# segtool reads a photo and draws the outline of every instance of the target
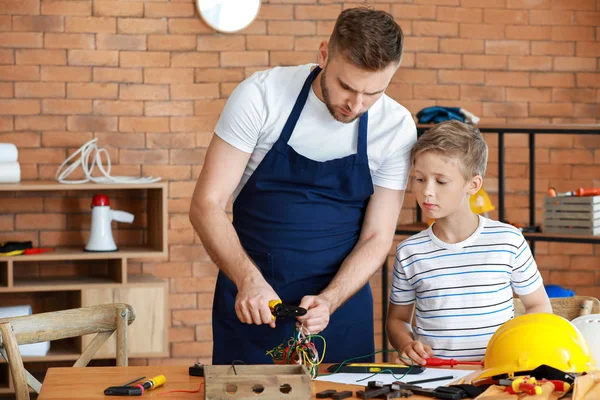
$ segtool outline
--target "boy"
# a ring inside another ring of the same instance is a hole
[[[528,313],[552,311],[541,277],[527,243],[520,231],[512,226],[485,218],[471,212],[469,198],[481,188],[487,162],[487,146],[478,128],[456,121],[448,121],[435,126],[420,137],[410,153],[415,175],[414,192],[425,219],[435,219],[434,225],[402,242],[397,249],[387,322],[387,332],[391,343],[400,355],[422,365],[428,357],[452,358],[465,361],[478,361],[483,359],[488,341],[499,326],[514,317],[513,291],[518,294]],[[413,303],[416,303],[414,338],[411,332],[410,323],[413,312]]]

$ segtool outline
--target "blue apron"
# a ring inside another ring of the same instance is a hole
[[[309,94],[313,80],[318,76],[320,68],[316,66],[307,78],[279,138],[245,184],[233,205],[233,225],[246,252],[284,303],[298,305],[304,295],[317,295],[331,282],[344,260],[354,248],[358,240],[367,205],[373,189],[367,154],[367,136],[368,114],[363,114],[359,121],[357,154],[322,162],[311,160],[297,153],[288,143]],[[234,308],[237,287],[220,271],[216,284],[213,308],[213,364],[231,364],[233,360],[240,360],[250,364],[273,364],[266,352],[292,337],[296,319],[277,320],[276,327],[240,323]],[[340,362],[349,358],[371,354],[374,350],[373,296],[369,283],[331,315],[329,325],[320,333],[327,342],[324,362]],[[320,340],[315,338],[317,349],[322,352]],[[365,362],[374,360],[372,356],[361,360]]]

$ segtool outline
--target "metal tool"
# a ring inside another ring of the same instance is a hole
[[[302,316],[306,314],[307,310],[301,307],[284,304],[281,300],[270,300],[269,303],[269,307],[274,318],[284,318],[289,316],[294,317]]]

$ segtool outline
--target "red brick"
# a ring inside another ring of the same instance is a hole
[[[440,46],[439,45],[440,40],[436,37],[418,37],[412,36],[406,38],[404,45],[404,51],[413,52],[438,52]],[[320,41],[315,43],[315,45],[309,48],[304,49],[306,50],[312,50],[317,49]],[[461,39],[441,39],[441,42],[447,43],[451,41],[457,40]],[[448,50],[448,46],[442,50],[448,52],[453,52]],[[298,47],[296,43],[296,50]]]
[[[13,117],[0,117],[0,132],[14,131]]]
[[[171,164],[181,164],[185,165],[188,164],[193,166],[204,163],[206,153],[206,149],[185,149],[181,150],[172,150]],[[171,196],[179,198],[184,197],[191,197],[196,182],[190,182],[191,184],[186,187],[175,187],[171,186],[169,190],[172,190]],[[208,255],[206,257],[207,261],[209,261]],[[199,258],[193,258],[196,260]]]
[[[42,101],[42,108],[43,114],[73,115],[74,114],[91,114],[92,108],[92,104],[91,100],[76,100],[54,99],[46,99]]]
[[[596,102],[595,97],[594,89],[569,89],[554,88],[552,91],[552,102],[562,102],[585,103],[591,103]]]
[[[482,21],[482,10],[477,8],[451,7],[437,7],[437,21],[448,21],[461,22],[468,21],[474,23]]]
[[[190,327],[191,328],[169,328],[168,333],[168,339],[169,343],[186,342],[194,342],[195,334],[195,329]],[[188,307],[183,307],[176,302],[179,300],[174,300],[172,296],[192,296],[190,295],[169,295],[169,301],[170,309],[185,308]],[[179,305],[179,307],[174,307],[173,304]],[[196,308],[193,306],[189,308]]]
[[[148,51],[144,52],[122,52],[120,54],[120,61],[119,65],[122,67],[167,67],[170,63],[170,52],[152,52]]]
[[[196,100],[194,103],[194,110],[195,115],[218,115],[222,110],[225,104],[226,99],[218,99],[216,100]]]
[[[600,74],[596,73],[597,74],[591,73],[577,73],[576,76],[577,87],[600,87]]]
[[[15,97],[14,94],[13,82],[1,82],[0,85],[0,98],[10,98]]]
[[[18,15],[21,14],[33,14],[31,15],[39,14],[39,0],[0,0],[0,14],[6,14],[10,15],[14,14]]]
[[[483,117],[523,117],[528,116],[528,103],[493,103],[483,102]]]
[[[0,64],[14,64],[15,62],[14,50],[12,49],[0,49]]]
[[[145,102],[145,115],[150,116],[186,116],[194,114],[194,104],[190,101],[171,101],[167,102]]]
[[[309,21],[267,21],[267,31],[269,35],[291,35],[298,36],[309,35],[313,35],[317,34],[315,22]]]
[[[597,26],[600,19],[600,11],[596,12],[576,11],[575,14],[575,23],[579,25],[586,25]]]
[[[93,80],[99,82],[108,82],[131,83],[141,83],[143,80],[143,74],[141,69],[108,68],[93,68]]]
[[[193,100],[197,97],[206,98],[211,98],[218,97],[218,84],[213,83],[209,84],[181,85],[171,85],[171,93],[172,99],[177,100]]]
[[[259,66],[268,65],[269,61],[269,56],[268,52],[264,51],[234,51],[230,52],[220,52],[220,65],[225,67],[248,66]]]
[[[208,34],[215,32],[209,27],[204,22],[201,18],[168,18],[168,30],[169,34]]]
[[[273,36],[252,35],[254,36],[247,36],[246,41],[248,50],[290,50],[294,49],[299,51],[319,48],[313,45],[320,38],[302,37],[295,38],[292,36],[285,36],[283,35]]]
[[[118,33],[127,34],[163,34],[167,33],[167,19],[132,18],[119,18],[117,25]]]
[[[201,116],[197,117],[171,117],[171,132],[183,132],[206,131],[212,131],[216,123],[216,118],[211,116]]]
[[[526,70],[537,71],[550,70],[552,67],[552,57],[536,56],[509,56],[508,63],[508,69],[518,71],[528,71]]]
[[[441,38],[440,41],[440,51],[443,53],[473,54],[483,54],[484,50],[484,41],[480,39],[453,39]],[[425,49],[420,51],[426,51]]]
[[[219,66],[219,53],[215,52],[202,52],[204,53],[196,52],[182,52],[180,53],[172,53],[171,62],[171,67],[177,68],[186,67],[215,67]]]
[[[320,20],[322,21],[317,21],[317,35],[330,37],[333,30],[334,29],[335,21],[330,21]],[[408,35],[410,34],[409,29],[407,30],[404,25],[400,25],[403,30],[404,35]],[[396,20],[397,23],[400,23],[401,21]],[[409,23],[408,27],[412,26]],[[282,32],[281,34],[286,34]]]
[[[239,84],[240,83],[221,83],[220,85],[220,89],[219,94],[220,92],[220,97],[224,98],[228,98]],[[282,65],[286,65],[296,64],[291,62],[289,63],[290,64],[286,63]],[[275,64],[277,65],[281,65],[282,64]]]
[[[416,63],[417,67],[422,68],[429,68],[452,69],[456,69],[461,67],[461,59],[460,55],[448,54],[431,54],[421,53],[416,55]]]
[[[109,117],[87,116],[70,116],[67,120],[67,127],[69,131],[81,131],[104,132],[113,132],[117,131],[117,117]]]
[[[144,176],[159,176],[166,180],[172,181],[183,180],[189,180],[191,175],[191,170],[190,166],[159,165],[149,166],[143,165],[143,172]],[[170,229],[169,232],[169,244],[193,244],[194,229],[179,230]],[[180,212],[189,212],[189,205],[183,206],[176,210],[171,207],[171,201],[169,201],[169,213],[177,211]],[[150,134],[152,138],[160,134],[155,135]],[[171,135],[159,135],[161,136],[169,136]],[[175,238],[172,233],[176,236]]]
[[[40,104],[39,100],[8,99],[0,99],[0,115],[36,115],[40,113]]]
[[[296,5],[294,15],[295,19],[300,20],[336,20],[342,9],[338,3],[334,5]]]
[[[529,73],[523,72],[503,72],[485,71],[485,81],[486,85],[493,86],[502,86],[509,87],[514,86],[518,87],[525,86],[529,86]]]
[[[147,143],[146,147],[149,148],[181,149],[191,149],[196,147],[195,142],[195,133],[171,133],[167,134],[157,133],[148,133],[146,143]],[[191,225],[190,225],[188,213],[181,214],[180,222],[186,226],[174,225],[173,214],[171,217],[171,228],[178,229],[192,229]],[[182,180],[179,176],[176,180]]]
[[[529,21],[531,25],[569,25],[573,24],[574,20],[574,13],[562,10],[529,10]]]
[[[149,35],[148,38],[148,49],[151,50],[192,50],[196,48],[197,44],[197,40],[195,36],[189,35]]]
[[[118,85],[111,83],[69,83],[67,86],[67,97],[71,98],[88,99],[98,99],[103,98],[112,99],[116,99],[118,92]]]
[[[64,20],[62,16],[20,16],[14,15],[12,21],[13,31],[36,32],[60,32],[64,31]]]
[[[150,84],[173,83],[187,83],[185,82],[194,83],[194,70],[191,68],[150,68],[144,70],[144,82]]]
[[[144,14],[146,18],[159,18],[182,17],[194,17],[194,4],[180,3],[145,3],[145,14]]]
[[[593,119],[598,117],[600,114],[600,104],[574,104],[574,116],[580,118],[589,118]]]
[[[4,31],[8,32],[13,31],[12,24],[12,20],[10,15],[0,15],[0,31]]]
[[[63,116],[15,116],[15,130],[20,131],[55,130],[62,130],[66,129],[66,118]]]
[[[65,19],[65,32],[91,33],[116,33],[116,18],[96,17],[73,17],[67,16]]]
[[[0,81],[38,81],[40,78],[40,71],[39,67],[35,66],[16,66],[8,65],[10,66],[0,65]]]
[[[146,50],[146,36],[142,35],[130,35],[98,34],[96,36],[96,45],[98,49],[103,50]]]
[[[212,330],[212,325],[210,324],[207,324],[203,325],[198,325],[195,327],[196,331],[196,340],[200,341],[205,340],[211,340],[213,339]],[[208,308],[212,308],[212,299],[211,297],[211,302],[209,303]],[[201,293],[197,296],[200,297]]]
[[[557,26],[553,26],[552,29],[552,40],[559,41],[585,41],[583,40],[592,41],[595,39],[595,33],[593,27],[585,26],[577,27]]]
[[[169,89],[167,85],[126,85],[122,84],[120,87],[119,99],[124,100],[167,100],[169,97]]]
[[[573,74],[567,73],[539,73],[531,72],[531,86],[538,87],[575,87],[575,78]]]
[[[100,143],[110,143],[110,145],[120,149],[138,149],[145,148],[145,135],[140,133],[141,134],[132,133],[126,134],[116,133],[95,133],[95,137],[98,138]],[[140,174],[140,170],[137,165],[132,171],[123,171],[126,173],[119,174],[115,171],[112,172],[113,175],[124,175],[137,176]],[[117,155],[114,159],[118,159]],[[114,164],[113,167],[117,167]]]
[[[414,20],[421,19],[428,19],[435,20],[436,14],[436,6],[425,6],[409,4],[393,4],[392,7],[391,14],[397,18]]]
[[[93,105],[93,113],[97,115],[119,116],[122,115],[139,116],[143,115],[144,109],[143,102],[139,101],[124,101],[98,100],[94,100]]]
[[[505,88],[495,87],[475,86],[465,85],[461,85],[460,89],[460,93],[461,99],[467,100],[482,101],[494,101],[498,102],[506,100],[505,92]]]
[[[478,39],[503,39],[505,36],[505,25],[478,24],[466,23],[461,23],[459,26],[459,36],[463,38]]]
[[[525,88],[507,88],[507,96],[506,100],[510,102],[512,101],[517,102],[521,101],[530,102],[550,102],[552,99],[552,93],[551,89]]]
[[[66,215],[62,214],[53,214],[31,213],[24,213],[16,215],[16,230],[38,230],[42,225],[45,229],[54,230],[58,230],[66,228]]]
[[[433,70],[413,69],[399,69],[392,79],[392,82],[412,84],[433,84],[437,83],[437,71]],[[452,75],[445,75],[446,72],[451,73],[451,71],[447,71],[443,70],[445,71],[440,71],[440,83],[459,83],[457,82],[442,82],[442,73],[444,73],[444,76],[450,77]]]
[[[245,50],[246,37],[242,36],[218,36],[198,35],[197,50],[202,51],[236,51]]]
[[[458,24],[453,22],[437,22],[423,21],[417,20],[412,23],[413,34],[416,36],[425,36],[448,37],[454,37],[458,36]]]
[[[570,71],[575,72],[588,71],[592,72],[597,70],[597,63],[596,58],[588,57],[590,58],[578,57],[554,57],[554,71]]]
[[[420,4],[428,4],[443,5],[458,6],[459,4],[459,0],[416,0],[413,2]]]
[[[171,347],[171,357],[210,357],[212,353],[212,341],[207,341],[205,342],[183,342],[173,343]],[[210,316],[202,321],[204,322],[210,320]]]
[[[116,51],[111,51],[95,50],[91,51],[87,50],[69,50],[68,55],[69,65],[112,66],[117,66],[119,63],[119,53]]]
[[[44,47],[49,48],[62,48],[71,50],[72,49],[94,49],[94,34],[59,33],[46,33],[44,39]]]
[[[536,103],[532,103],[530,106],[530,116],[549,116],[553,117],[562,116],[571,116],[573,112],[573,105],[570,103],[554,103],[550,104]]]
[[[171,281],[171,293],[187,293],[208,292],[214,290],[214,284],[216,281],[216,277],[204,277],[182,278]],[[201,246],[171,246],[179,251],[179,254],[192,253],[191,255],[196,254],[201,254],[202,251]],[[185,319],[186,314],[180,314],[177,319],[187,320],[191,325],[201,321],[195,321],[193,317],[195,314],[189,315]],[[184,312],[176,312],[180,313]]]
[[[238,32],[241,34],[248,35],[263,35],[267,34],[267,26],[266,21],[262,21],[262,20],[259,21],[255,20],[255,21],[245,28]]]
[[[577,56],[582,57],[600,57],[600,42],[582,42],[580,41],[576,43],[576,52]]]
[[[552,40],[552,27],[548,26],[506,26],[506,38],[510,39],[523,40]]]
[[[530,44],[528,41],[506,40],[487,40],[485,47],[486,49],[485,54],[524,55],[529,55],[529,50]]]
[[[18,49],[16,52],[16,64],[29,65],[66,65],[67,58],[66,55],[66,50],[43,50],[39,49],[33,50],[24,50]]]
[[[122,132],[134,133],[139,132],[169,132],[169,119],[161,117],[121,117],[119,123],[119,131]]]
[[[142,17],[144,13],[144,4],[141,2],[138,3],[134,2],[112,1],[100,0],[94,0],[93,5],[93,15],[101,17]]]
[[[92,1],[74,1],[52,0],[42,0],[41,5],[41,14],[48,15],[62,15],[85,16],[91,16],[92,5]]]
[[[294,16],[294,6],[292,5],[262,4],[257,19],[274,20],[292,20]]]
[[[572,171],[573,177],[577,177],[579,179],[588,179],[592,180],[598,178],[598,166],[594,165],[595,166],[585,166],[581,165],[579,166],[572,166]]]
[[[570,42],[543,41],[535,41],[531,43],[532,45],[532,55],[575,55],[575,44]]]
[[[265,61],[270,60],[270,66],[295,65],[312,63],[316,63],[317,59],[317,56],[315,52],[285,51],[272,51],[270,54],[270,58],[267,54],[265,57]],[[260,60],[261,56],[257,54],[256,60],[254,65],[262,65]],[[241,64],[236,64],[235,61],[229,65],[237,65],[241,66]],[[222,56],[226,53],[222,53],[221,52]]]
[[[516,9],[549,9],[551,6],[551,0],[508,0],[506,7]]]
[[[458,85],[416,85],[413,87],[414,93],[414,99],[440,99],[451,100],[459,98],[459,89]]]
[[[595,0],[552,0],[552,7],[556,9],[573,10],[592,10],[596,9]]]
[[[528,24],[528,11],[513,10],[491,9],[485,9],[483,19],[485,23],[492,24],[504,24],[508,25],[513,24]]]
[[[507,61],[506,56],[496,55],[463,55],[463,68],[467,69],[482,70],[502,70],[506,69]]]
[[[12,215],[7,215],[3,216],[0,216],[0,231],[14,231],[15,227],[14,223],[15,217]]]
[[[43,41],[43,37],[42,33],[20,32],[0,32],[0,47],[17,48],[38,48],[42,47]]]
[[[168,164],[169,160],[169,151],[165,149],[166,150],[121,150],[119,160],[120,163],[131,164]],[[172,256],[171,260],[175,260]]]

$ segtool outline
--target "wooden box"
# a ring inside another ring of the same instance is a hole
[[[252,399],[260,399],[267,400],[278,399],[303,400],[312,398],[312,388],[311,379],[308,371],[304,365],[237,365],[210,365],[204,366],[205,389],[205,399],[229,399],[233,400]]]
[[[591,235],[600,235],[600,196],[577,197],[573,196],[557,197],[552,197],[546,196],[544,202],[544,207],[545,211],[544,220],[544,232],[549,233],[559,233]]]

